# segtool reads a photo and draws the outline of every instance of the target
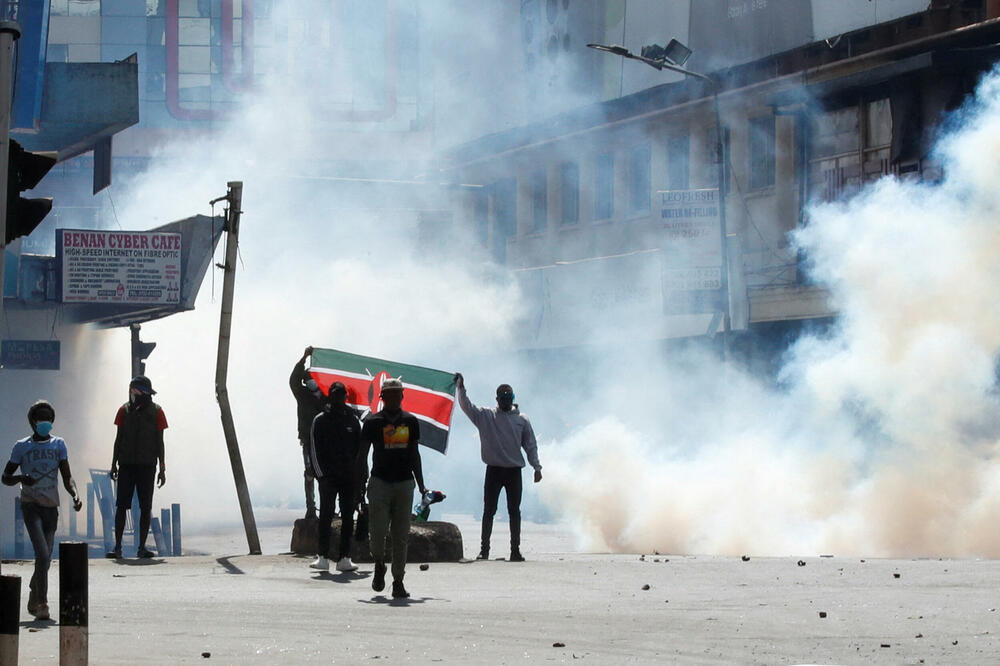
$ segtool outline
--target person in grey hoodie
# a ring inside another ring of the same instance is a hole
[[[527,455],[528,461],[534,469],[534,483],[542,480],[542,468],[538,458],[536,439],[530,422],[527,417],[519,412],[518,405],[514,403],[514,392],[509,384],[501,384],[496,391],[497,408],[479,407],[472,403],[467,396],[462,373],[456,373],[457,395],[460,407],[479,431],[482,461],[487,465],[484,486],[484,505],[481,536],[481,549],[477,559],[488,559],[493,522],[501,489],[505,490],[510,524],[511,562],[524,561],[520,548],[520,505],[522,493],[522,481],[521,470],[525,465],[522,448]]]

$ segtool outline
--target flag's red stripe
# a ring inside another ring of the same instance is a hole
[[[449,427],[453,408],[454,400],[450,398],[423,391],[418,388],[409,388],[404,392],[403,409],[409,412],[425,416]],[[315,372],[311,374],[323,392],[327,394],[331,385],[336,381],[344,383],[348,393],[347,401],[352,404],[368,406],[378,402],[379,396],[373,389],[371,380],[345,376],[332,373]],[[372,397],[368,399],[371,391]]]

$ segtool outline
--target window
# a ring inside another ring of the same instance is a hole
[[[650,162],[651,153],[649,143],[635,147],[631,152],[630,157],[629,206],[630,213],[648,212],[650,208],[650,197],[651,185]]]
[[[560,166],[561,224],[576,224],[579,220],[579,169],[576,163],[568,162]]]
[[[690,143],[688,135],[669,138],[667,142],[667,178],[668,188],[672,190],[682,190],[689,189],[689,169]]]
[[[532,173],[531,186],[532,216],[532,230],[537,233],[544,232],[547,226],[547,212],[548,205],[547,188],[548,184],[546,170],[540,169]]]
[[[488,244],[489,234],[489,216],[488,193],[485,187],[476,191],[473,195],[473,215],[475,227],[476,240],[484,247]]]
[[[882,176],[894,172],[895,167],[890,163],[892,132],[891,104],[888,98],[870,99],[856,96],[851,105],[823,110],[811,118],[811,134],[809,150],[809,187],[812,194],[827,202],[849,194],[859,188],[863,182],[876,180]]]
[[[749,126],[748,146],[749,158],[749,183],[750,189],[758,189],[773,186],[775,182],[775,120],[773,114],[750,119]]]
[[[614,154],[606,153],[597,156],[595,165],[594,198],[594,220],[610,219],[613,214],[614,184]]]
[[[516,234],[516,181],[512,178],[507,178],[496,182],[493,187],[494,193],[492,247],[493,256],[497,263],[503,264],[506,260],[506,249],[508,239]]]

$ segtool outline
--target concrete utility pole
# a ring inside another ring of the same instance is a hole
[[[229,181],[227,195],[210,202],[227,201],[228,205],[225,226],[227,236],[224,269],[224,276],[216,375],[216,394],[220,409],[222,422],[250,553],[254,555],[262,554],[235,429],[227,388],[228,365],[238,245],[239,224],[241,213],[242,181]]]
[[[17,22],[10,20],[0,20],[0,337],[2,337],[4,277],[5,271],[6,239],[7,221],[6,217],[7,205],[7,190],[9,163],[9,127],[12,92],[12,60],[13,44],[21,36],[20,28]]]

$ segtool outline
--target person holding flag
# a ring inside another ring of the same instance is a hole
[[[414,485],[419,489],[421,495],[426,493],[418,444],[420,439],[420,423],[414,415],[401,409],[404,391],[401,379],[389,377],[383,381],[380,391],[382,409],[368,416],[363,426],[361,459],[367,461],[368,451],[372,450],[371,476],[368,484],[370,551],[374,561],[373,590],[380,593],[385,587],[385,541],[387,533],[392,534],[392,598],[405,598],[410,596],[403,583],[407,553]]]
[[[308,346],[293,368],[289,378],[289,387],[296,401],[297,417],[297,433],[302,452],[304,471],[304,486],[306,506],[305,520],[317,520],[315,496],[316,477],[313,468],[310,455],[310,440],[313,421],[323,410],[324,397],[323,392],[307,370],[306,361],[313,353],[313,346]]]
[[[456,372],[457,398],[461,408],[479,431],[482,461],[487,465],[484,486],[484,504],[481,534],[481,549],[477,559],[484,560],[489,558],[491,534],[499,497],[500,490],[505,489],[510,529],[510,562],[525,561],[519,549],[520,541],[522,483],[521,470],[525,465],[522,448],[527,455],[528,461],[534,469],[534,483],[542,480],[542,468],[538,459],[536,439],[530,422],[527,417],[520,413],[514,401],[514,393],[510,384],[501,384],[496,391],[497,408],[478,407],[470,401],[467,395],[462,374]]]

